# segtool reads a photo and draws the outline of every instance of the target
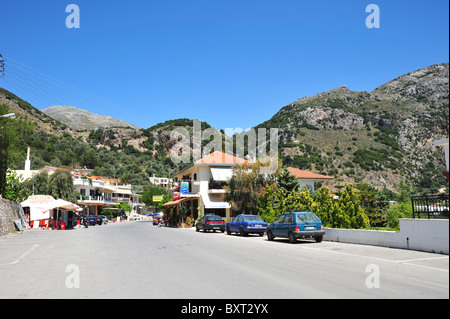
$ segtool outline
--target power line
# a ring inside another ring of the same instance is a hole
[[[68,91],[75,93],[76,95],[80,97],[89,104],[101,104],[106,107],[111,108],[112,104],[106,101],[87,92],[77,88],[73,86],[60,81],[44,73],[30,67],[24,64],[9,57],[5,57],[9,64],[13,65],[17,70],[19,70],[28,77],[34,79],[39,79],[39,83],[46,83],[51,89],[51,91],[56,91],[57,87],[61,88],[66,96]]]
[[[0,55],[1,62],[0,74],[11,85],[19,89],[19,93],[25,95],[42,106],[38,108],[45,108],[54,105],[67,105],[67,101],[69,94],[76,97],[86,106],[93,106],[101,104],[109,109],[114,105],[89,93],[62,82],[46,74],[28,66],[12,58]],[[8,68],[5,73],[4,67],[5,59],[8,65]],[[114,107],[121,109],[118,105]]]

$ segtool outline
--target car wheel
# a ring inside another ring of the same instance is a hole
[[[228,235],[231,235],[231,232],[229,228],[227,227],[226,231]]]
[[[239,230],[240,236],[242,236],[243,237],[247,235],[247,234],[243,229],[241,226]]]
[[[198,224],[196,227],[196,231],[199,232],[200,228],[199,230]]]
[[[203,232],[205,232],[206,234],[207,230],[206,227],[207,226],[203,225]]]
[[[289,238],[289,242],[291,243],[295,243],[297,240],[293,233],[291,231],[288,236]]]
[[[262,232],[260,232],[259,235],[261,237],[265,234]]]
[[[275,238],[270,230],[268,230],[267,233],[267,237],[269,241],[273,241],[274,239]]]
[[[323,237],[324,236],[316,236],[315,239],[316,242],[320,243],[322,241]]]

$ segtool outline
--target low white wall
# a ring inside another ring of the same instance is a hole
[[[449,220],[435,219],[400,219],[400,232],[390,231],[366,230],[340,229],[332,228],[325,228],[326,232],[323,240],[348,243],[363,244],[415,250],[445,254],[449,254]]]

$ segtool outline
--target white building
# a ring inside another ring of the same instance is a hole
[[[299,183],[299,189],[300,191],[303,187],[307,187],[310,192],[314,192],[315,188],[314,184],[318,182],[324,182],[329,181],[334,179],[334,177],[327,176],[314,173],[306,171],[291,167],[288,168],[288,169],[290,173],[298,179]]]
[[[164,204],[165,208],[178,206],[180,203],[190,201],[191,215],[197,218],[200,209],[201,215],[210,214],[214,214],[226,218],[231,218],[232,215],[230,203],[226,202],[222,199],[222,195],[226,193],[224,186],[227,180],[232,177],[232,170],[234,166],[246,163],[250,163],[248,160],[239,158],[222,152],[216,151],[198,161],[174,175],[174,177],[178,183],[180,199]]]
[[[152,176],[154,177],[149,177],[150,182],[156,186],[162,187],[164,188],[168,188],[173,186],[173,179],[164,177],[156,177]]]

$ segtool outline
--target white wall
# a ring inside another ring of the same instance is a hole
[[[380,246],[415,250],[445,254],[449,254],[449,220],[437,219],[400,219],[400,232],[390,231],[364,230],[325,228],[326,232],[324,238],[324,240],[348,243],[363,244]]]
[[[400,234],[398,239],[401,246],[408,249],[433,252],[440,253],[449,254],[449,220],[435,219],[400,219]]]

